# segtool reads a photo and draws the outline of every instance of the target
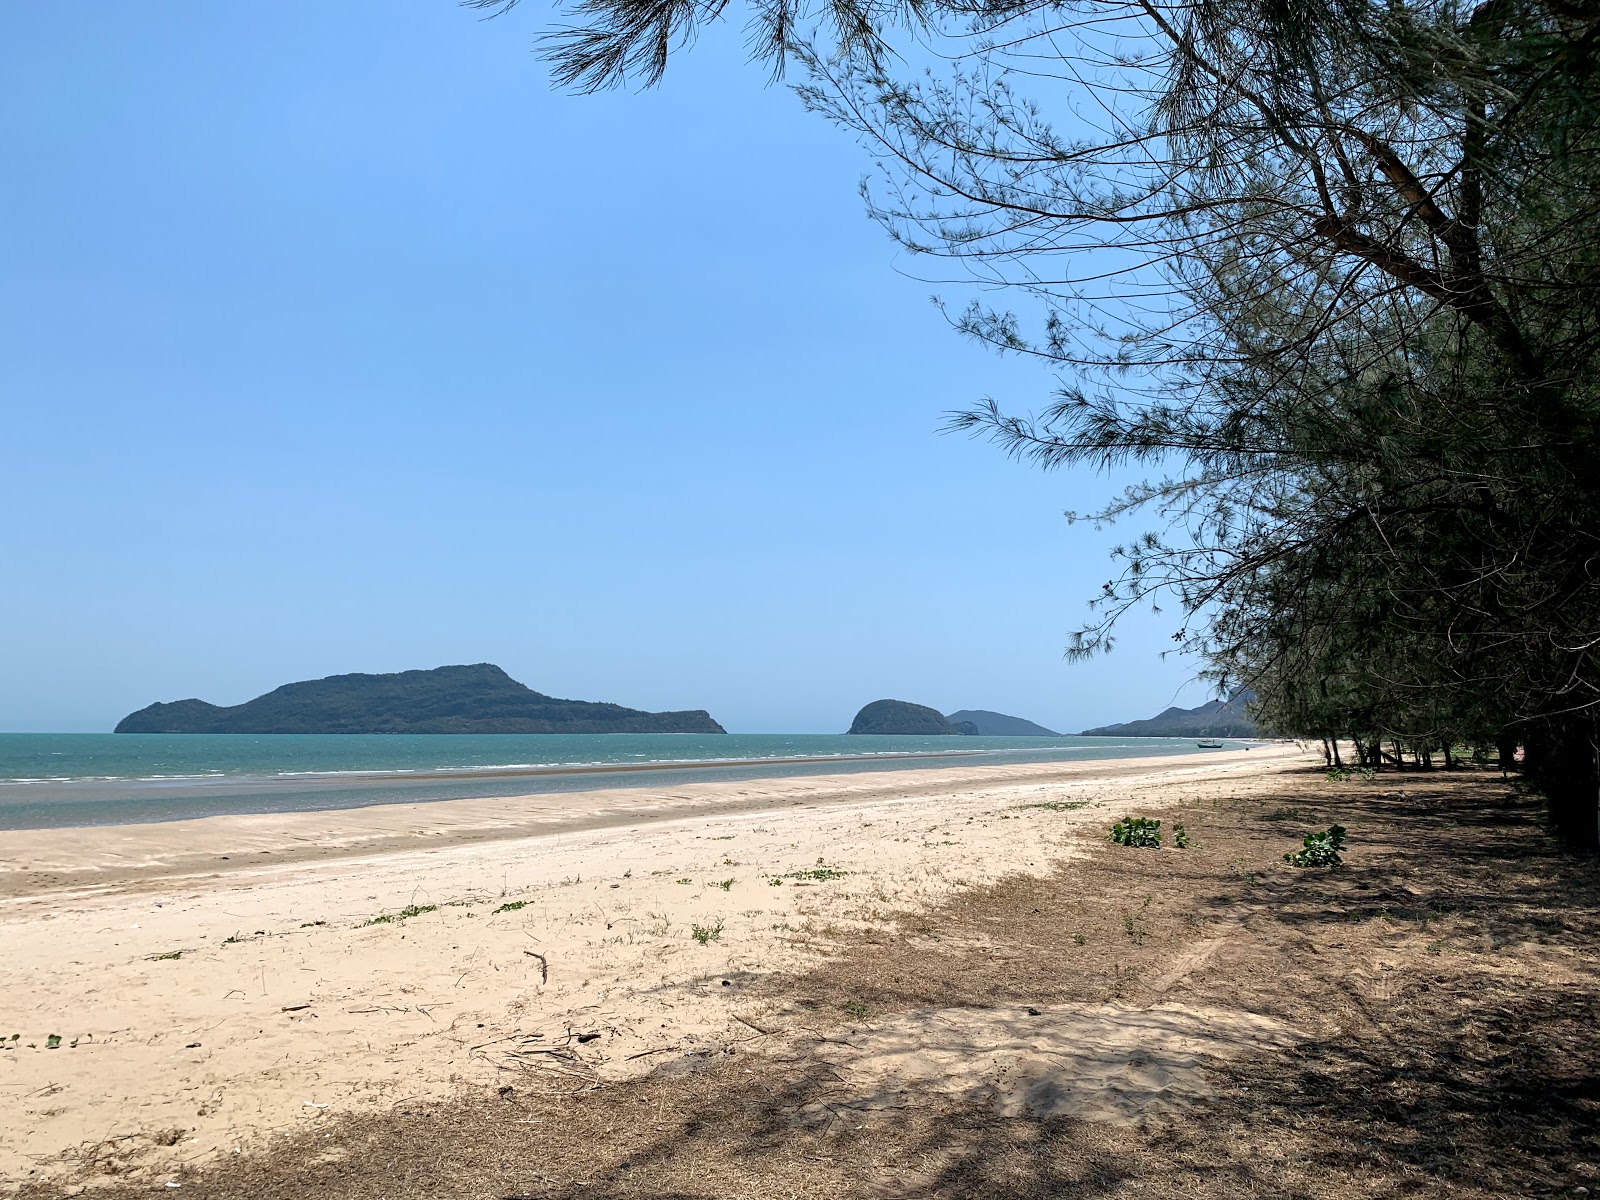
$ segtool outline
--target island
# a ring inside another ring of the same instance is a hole
[[[859,710],[849,730],[848,734],[901,735],[958,735],[976,731],[962,729],[954,725],[935,708],[893,699],[881,699],[868,704]]]
[[[1152,718],[1104,726],[1084,731],[1084,736],[1126,736],[1222,738],[1252,738],[1258,736],[1258,729],[1246,710],[1256,694],[1247,690],[1236,694],[1225,701],[1219,699],[1191,709],[1171,707]]]
[[[971,725],[973,733],[985,736],[1028,736],[1057,737],[1061,734],[1025,719],[987,710],[960,710],[947,715],[947,720],[954,726]]]
[[[224,708],[195,698],[151,705],[127,716],[115,726],[115,733],[354,734],[463,734],[726,733],[706,710],[646,712],[614,704],[555,698],[533,691],[490,663],[381,674],[347,674],[287,684],[245,703]]]

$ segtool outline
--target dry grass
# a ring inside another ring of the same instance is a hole
[[[1592,956],[1600,926],[1600,875],[1594,863],[1565,857],[1542,833],[1534,803],[1486,775],[1404,776],[1335,784],[1311,775],[1287,778],[1272,793],[1149,814],[1183,821],[1197,844],[1186,851],[1097,846],[1047,879],[1010,880],[885,927],[856,931],[846,951],[806,975],[748,983],[745,1039],[663,1059],[646,1080],[608,1086],[549,1072],[508,1077],[509,1092],[320,1123],[264,1152],[182,1175],[183,1194],[225,1200],[532,1197],[1043,1196],[1347,1197],[1557,1195],[1595,1186],[1600,1153],[1600,973]],[[1000,1119],[989,1106],[922,1096],[890,1103],[858,1096],[811,1049],[856,1027],[924,1008],[1150,1005],[1156,1001],[1266,1013],[1309,1035],[1295,1050],[1210,1065],[1213,1101],[1126,1127],[1064,1118]],[[1345,868],[1296,871],[1280,860],[1307,829],[1337,821],[1351,831]]]

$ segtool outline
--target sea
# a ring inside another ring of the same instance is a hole
[[[795,775],[1107,759],[1199,753],[1194,738],[982,737],[727,734],[465,735],[0,734],[0,830],[146,823],[221,815],[340,809],[382,804],[617,788],[653,788],[711,780],[750,780]]]

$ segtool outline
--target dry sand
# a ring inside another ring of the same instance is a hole
[[[655,1058],[751,1032],[763,1014],[745,1010],[745,982],[822,959],[857,930],[1011,874],[1044,874],[1063,857],[1073,827],[1308,761],[1290,746],[1182,757],[1071,764],[905,770],[201,820],[142,826],[5,833],[0,861],[0,1038],[20,1035],[0,1057],[0,1180],[76,1179],[97,1163],[158,1186],[173,1168],[255,1148],[342,1112],[376,1111],[506,1080],[564,1091],[647,1070]],[[972,1080],[951,1069],[967,1031],[955,1014],[939,1017],[956,1041],[921,1054],[902,1037],[841,1050],[838,1067],[893,1086],[970,1087]],[[1149,1017],[1163,1023],[1157,1062],[1114,1065],[1114,1077],[1179,1096],[1198,1018],[1176,1012]],[[1036,1096],[1051,1059],[1097,1034],[1105,1014],[1089,1013],[1038,1043],[997,1049],[1022,1094]],[[1293,1032],[1263,1024],[1224,1031],[1242,1043],[1281,1044]]]

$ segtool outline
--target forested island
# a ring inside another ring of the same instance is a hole
[[[849,730],[849,734],[897,735],[959,735],[976,730],[964,730],[955,726],[938,710],[930,707],[893,699],[882,699],[867,704],[858,711]]]
[[[614,704],[555,698],[532,690],[489,663],[385,674],[349,674],[287,684],[245,703],[225,708],[197,699],[154,704],[128,715],[114,728],[116,733],[364,734],[381,733],[437,734],[726,733],[707,711],[645,712]]]
[[[850,734],[901,735],[1029,736],[1058,736],[1051,731],[1030,721],[986,710],[960,710],[947,716],[931,707],[893,699],[882,699],[867,704],[858,712],[849,730]]]

